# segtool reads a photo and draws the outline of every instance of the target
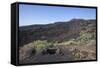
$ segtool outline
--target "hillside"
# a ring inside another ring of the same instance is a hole
[[[27,63],[36,63],[53,62],[67,61],[90,60],[95,60],[96,58],[96,20],[92,20],[76,19],[72,19],[72,20],[65,22],[57,22],[49,24],[35,25],[23,26],[19,27],[19,60],[20,64]]]
[[[51,24],[41,25],[32,25],[19,27],[19,42],[20,46],[24,46],[22,45],[32,42],[36,40],[43,40],[54,41],[52,40],[57,41],[59,41],[60,42],[64,40],[68,40],[72,38],[77,38],[79,35],[80,31],[84,30],[86,27],[85,25],[90,25],[88,24],[92,25],[93,23],[94,27],[90,26],[92,27],[87,27],[87,29],[90,29],[95,28],[95,20],[90,20],[76,19],[72,19],[71,21],[65,22],[56,22]]]

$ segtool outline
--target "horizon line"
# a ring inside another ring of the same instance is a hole
[[[26,25],[22,25],[20,26],[19,24],[19,27],[29,26],[34,25],[44,25],[53,24],[59,22],[68,22],[74,20],[74,19],[79,20],[97,20],[95,19],[87,19],[77,18],[73,18],[67,21],[58,21],[50,23],[44,24],[46,23],[40,24],[34,24]]]

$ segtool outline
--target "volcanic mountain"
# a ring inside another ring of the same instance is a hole
[[[95,25],[96,21],[97,20],[91,19],[92,20],[77,19],[71,19],[73,20],[62,22],[57,22],[49,24],[41,24],[35,25],[21,26],[19,28],[19,45],[22,46],[25,44],[27,44],[36,40],[40,40],[55,41],[59,41],[59,42],[64,40],[68,40],[72,38],[74,38],[74,39],[78,37],[80,32],[81,31],[87,29],[87,30],[91,29],[95,29],[96,23]]]

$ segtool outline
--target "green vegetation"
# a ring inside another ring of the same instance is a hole
[[[76,43],[77,42],[80,44],[86,44],[90,42],[91,40],[95,40],[95,33],[84,32],[80,32],[80,36],[76,39]]]
[[[71,39],[67,41],[62,42],[63,44],[68,45],[83,45],[88,43],[92,40],[95,40],[96,39],[96,35],[95,32],[90,33],[90,32],[81,31],[80,34],[80,36],[79,37],[75,39]]]
[[[48,40],[37,40],[33,42],[33,45],[37,48],[35,49],[40,50],[45,48],[50,44],[46,41]]]
[[[51,46],[51,47],[59,45],[59,44],[64,45],[84,45],[89,43],[89,41],[90,43],[92,39],[92,41],[95,40],[96,37],[95,32],[89,33],[91,32],[81,31],[79,35],[80,36],[75,39],[71,39],[67,41],[60,42],[60,43],[57,41],[48,42],[47,40],[37,40],[33,42],[33,45],[39,50],[46,48]]]

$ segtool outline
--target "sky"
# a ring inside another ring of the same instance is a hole
[[[19,26],[24,26],[38,24],[48,24],[61,21],[68,21],[75,18],[76,19],[96,19],[96,9],[94,8],[85,8],[71,7],[64,7],[50,6],[46,6],[34,5],[20,4],[19,7]]]

